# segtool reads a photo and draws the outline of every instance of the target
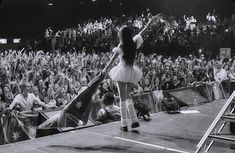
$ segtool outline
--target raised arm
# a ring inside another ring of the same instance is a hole
[[[34,102],[35,103],[47,109],[54,108],[56,108],[56,106],[48,104],[43,103],[41,100],[34,95],[33,94]]]
[[[151,20],[150,18],[150,20],[147,24],[139,33],[139,35],[143,36],[146,31],[151,25],[152,24],[156,21],[159,22],[162,17],[162,15],[160,14],[156,14],[158,15],[153,16]]]
[[[14,107],[18,102],[18,98],[15,97],[13,101],[8,108],[9,110],[10,108],[10,110],[14,108]]]

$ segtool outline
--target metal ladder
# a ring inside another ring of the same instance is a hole
[[[235,92],[235,91],[234,91],[225,104],[219,113],[210,126],[200,141],[197,146],[197,149],[195,153],[199,153],[200,151],[204,152],[208,152],[212,146],[216,139],[219,140],[223,140],[233,142],[235,143],[235,139],[223,136],[222,136],[220,132],[221,132],[229,121],[235,121],[235,114],[233,114],[233,113],[235,109],[233,108],[230,110],[228,110],[233,102],[234,102]],[[218,124],[223,120],[225,120],[225,123],[224,121],[218,130],[217,129]],[[206,146],[206,142],[207,142],[210,137],[210,142],[208,146]],[[214,134],[213,132],[214,130]]]

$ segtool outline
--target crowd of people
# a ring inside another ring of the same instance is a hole
[[[8,50],[1,53],[0,58],[0,97],[0,109],[9,107],[10,105],[21,91],[22,84],[27,87],[27,92],[32,93],[39,99],[38,103],[25,108],[22,104],[20,110],[33,109],[33,105],[44,103],[47,105],[40,105],[46,108],[63,107],[75,97],[83,87],[85,87],[90,80],[97,76],[106,65],[111,55],[110,48],[118,44],[116,34],[122,24],[131,25],[133,31],[137,33],[148,21],[151,16],[150,11],[140,16],[132,18],[115,19],[103,18],[99,21],[89,21],[79,25],[75,28],[71,28],[55,32],[50,27],[45,31],[45,37],[50,45],[49,49],[44,51],[40,50]],[[212,84],[216,98],[220,98],[220,85],[222,81],[235,79],[235,66],[234,57],[227,59],[211,58],[206,52],[202,52],[195,54],[188,54],[184,56],[170,56],[157,51],[159,44],[171,44],[175,43],[192,46],[189,43],[196,41],[201,44],[210,38],[221,43],[226,43],[222,40],[234,40],[234,25],[231,20],[225,21],[217,17],[213,14],[208,13],[206,17],[207,22],[201,22],[193,17],[188,17],[184,16],[184,21],[181,22],[175,18],[166,16],[158,24],[151,26],[144,38],[143,47],[140,48],[137,55],[135,64],[140,68],[143,73],[143,78],[135,86],[133,92],[138,93],[146,91],[163,90],[168,90],[192,86],[199,82],[206,82]],[[93,98],[94,101],[101,101],[106,92],[111,92],[115,95],[118,95],[116,84],[108,76],[100,86],[96,94]]]
[[[25,53],[24,51],[9,50],[1,54],[1,64],[0,71],[1,89],[0,87],[1,103],[9,106],[20,91],[20,84],[27,82],[28,92],[32,93],[46,104],[50,104],[59,107],[63,107],[78,94],[82,87],[86,86],[88,82],[96,76],[106,65],[112,53],[111,52],[96,54],[97,53],[87,54],[84,50],[80,52],[69,53],[57,53],[54,58],[51,53],[45,53],[42,51]],[[235,62],[234,58],[220,60],[218,59],[206,59],[202,53],[200,57],[198,57],[191,55],[187,57],[177,57],[165,56],[154,54],[150,55],[138,54],[135,64],[139,66],[143,73],[143,77],[134,88],[134,93],[157,90],[167,90],[192,86],[197,82],[215,82],[220,83],[225,80],[235,80]],[[116,95],[118,95],[115,83],[108,76],[100,86],[95,97],[96,100],[101,99],[106,92],[112,92]]]
[[[149,31],[150,31],[144,38],[145,42],[141,50],[143,53],[150,54],[157,52],[165,53],[169,54],[173,51],[177,51],[177,54],[183,54],[187,52],[197,52],[199,48],[205,48],[211,57],[214,53],[213,49],[217,47],[233,45],[235,32],[234,21],[217,16],[215,12],[211,13],[208,13],[202,21],[193,16],[174,17],[165,15],[164,19],[158,24],[152,27]],[[87,51],[91,53],[92,51],[101,52],[107,52],[117,44],[116,34],[120,27],[124,24],[131,26],[135,34],[142,29],[152,15],[149,10],[140,15],[133,17],[111,18],[102,18],[98,20],[90,20],[80,24],[76,27],[63,30],[53,31],[50,27],[46,29],[45,37],[50,44],[48,47],[52,50],[58,49],[66,51],[75,49],[80,50],[84,47],[86,47]]]

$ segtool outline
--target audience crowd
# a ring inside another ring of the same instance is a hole
[[[197,52],[199,48],[204,48],[211,58],[213,53],[215,53],[213,49],[220,47],[229,46],[233,45],[235,33],[234,21],[225,18],[217,17],[214,12],[206,15],[204,20],[201,21],[193,16],[188,17],[184,15],[183,17],[177,17],[164,15],[164,19],[162,19],[160,24],[155,25],[150,28],[149,32],[144,39],[145,41],[141,50],[144,54],[151,54],[157,52],[164,54],[175,52],[175,55],[189,52]],[[96,52],[107,52],[117,44],[117,39],[116,34],[119,28],[124,24],[131,26],[135,34],[138,33],[148,21],[152,14],[148,11],[138,16],[133,17],[111,18],[102,18],[99,20],[90,20],[80,24],[76,27],[63,30],[53,31],[50,27],[46,29],[45,35],[46,41],[50,44],[46,49],[53,50],[58,49],[64,51],[82,50],[84,46],[89,53]]]
[[[81,88],[86,86],[88,82],[96,76],[104,67],[111,56],[111,52],[96,54],[97,53],[89,54],[83,51],[76,53],[57,53],[54,58],[51,53],[45,53],[42,51],[25,53],[27,52],[21,51],[10,50],[1,54],[1,65],[0,70],[1,90],[1,104],[10,105],[15,97],[20,92],[19,85],[24,82],[27,82],[28,92],[33,93],[42,101],[47,104],[50,103],[59,107],[63,107],[72,99],[77,95]],[[154,54],[150,55],[138,54],[135,64],[139,66],[143,72],[143,79],[135,86],[134,91],[135,93],[147,91],[160,90],[167,90],[192,86],[199,82],[220,83],[225,80],[235,80],[235,62],[234,58],[218,60],[220,59],[206,59],[202,53],[199,58],[191,55],[187,57],[170,57]],[[94,96],[95,100],[102,99],[103,95],[108,92],[112,92],[117,96],[117,90],[114,82],[107,76],[107,77],[100,86],[96,96]]]
[[[41,50],[36,51],[30,50],[23,50],[19,51],[13,50],[9,50],[1,53],[0,58],[0,99],[0,108],[5,108],[9,106],[20,91],[20,84],[27,82],[27,86],[28,92],[32,93],[44,103],[58,107],[63,107],[77,95],[82,88],[102,70],[111,56],[110,48],[117,45],[116,34],[119,27],[124,24],[131,25],[136,32],[146,24],[151,14],[149,12],[137,17],[133,18],[113,19],[105,18],[80,24],[76,28],[72,28],[55,32],[50,28],[46,29],[45,36],[50,46],[45,52]],[[209,13],[206,17],[207,22],[200,22],[192,16],[188,17],[184,16],[182,21],[172,17],[164,17],[159,24],[153,26],[144,39],[144,45],[137,54],[135,64],[139,66],[143,72],[143,78],[135,87],[133,91],[135,93],[158,90],[167,90],[185,87],[194,86],[198,83],[210,83],[213,87],[215,94],[219,99],[220,85],[222,81],[235,79],[235,66],[234,57],[227,59],[212,58],[207,55],[207,52],[198,52],[196,54],[181,56],[170,56],[157,51],[158,45],[165,44],[176,44],[184,46],[191,46],[196,41],[199,45],[207,42],[204,40],[213,40],[219,43],[225,44],[227,40],[232,41],[235,35],[234,24],[230,21],[223,20]],[[113,92],[114,95],[118,95],[115,83],[108,76],[100,86],[96,94],[93,98],[94,101],[101,101],[106,92]]]
[[[17,112],[16,114],[23,117],[23,124],[27,126],[28,132],[32,137],[36,136],[36,127],[32,127],[32,122],[29,115],[40,109],[51,109],[63,107],[82,91],[92,79],[100,73],[112,56],[112,48],[118,45],[117,32],[121,26],[125,24],[131,26],[134,33],[138,33],[147,23],[152,14],[148,11],[139,16],[131,17],[111,18],[102,18],[99,20],[91,20],[78,24],[77,27],[54,31],[49,26],[45,32],[46,46],[42,47],[35,43],[29,43],[21,50],[8,50],[0,52],[0,129],[17,127],[8,125],[4,122],[4,128],[2,119],[10,121],[10,117],[4,115],[10,112]],[[225,19],[215,15],[215,11],[206,15],[203,22],[193,16],[184,16],[179,18],[165,15],[158,24],[154,24],[143,38],[144,42],[141,48],[137,52],[135,63],[143,72],[143,78],[134,86],[133,93],[140,97],[143,92],[150,92],[158,110],[162,110],[159,105],[164,98],[162,91],[176,89],[191,87],[197,87],[199,92],[204,90],[201,94],[205,94],[209,100],[227,98],[228,88],[225,88],[227,82],[235,84],[235,57],[233,52],[226,57],[218,56],[218,52],[219,48],[229,48],[233,51],[235,47],[233,42],[235,42],[235,26],[234,21]],[[116,83],[110,79],[108,74],[92,98],[93,104],[90,117],[96,120],[96,124],[102,124],[120,120],[120,114],[118,105],[116,101],[118,94]],[[0,145],[8,142],[3,141],[3,135],[1,131],[0,136]],[[114,66],[120,61],[116,60]],[[13,132],[13,138],[15,139],[15,133]],[[17,111],[8,111],[13,109]]]

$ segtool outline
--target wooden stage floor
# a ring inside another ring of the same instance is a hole
[[[152,120],[149,122],[141,121],[141,126],[135,130],[127,132],[119,131],[120,122],[117,122],[78,130],[40,138],[33,140],[0,146],[0,153],[79,153],[87,152],[89,153],[93,152],[98,153],[161,153],[190,153],[196,151],[196,146],[222,107],[226,100],[219,100],[199,106],[186,108],[186,110],[197,110],[201,113],[179,114],[168,114],[164,112],[151,115]],[[234,153],[235,151],[231,149],[231,145],[227,143],[216,142],[214,148],[213,146],[210,152],[213,153]]]

